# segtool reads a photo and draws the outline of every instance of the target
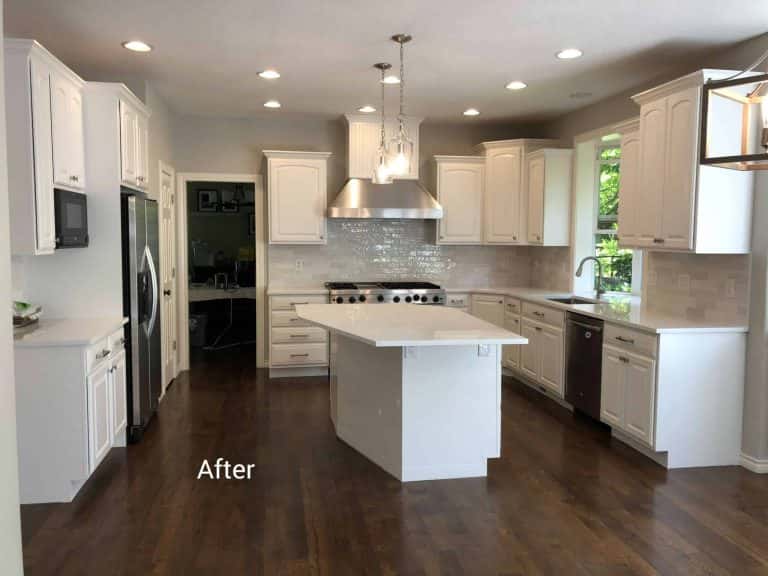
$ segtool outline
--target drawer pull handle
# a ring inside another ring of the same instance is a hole
[[[635,340],[633,339],[620,336],[616,336],[615,339],[621,342],[623,342],[629,344],[634,344]]]
[[[665,241],[665,239],[663,238],[654,238],[653,241],[656,244],[663,244]]]
[[[289,321],[292,322],[296,322],[302,320],[299,318],[290,318]]]
[[[537,332],[541,332],[542,330],[542,328],[540,327],[535,327],[535,329]]]
[[[107,349],[103,349],[96,355],[96,359],[99,360],[103,359],[107,357],[111,354],[111,350]]]
[[[544,313],[537,311],[533,311],[533,315],[537,316],[538,317],[544,317],[545,315]]]
[[[621,356],[620,355],[619,360],[624,363],[629,363],[629,359],[627,357]]]
[[[291,302],[291,306],[302,305],[306,305],[310,303],[308,302]]]
[[[291,333],[290,338],[307,338],[311,335],[307,334],[292,334]]]
[[[290,354],[290,357],[293,358],[308,357],[309,355],[309,353],[304,353],[302,354]]]

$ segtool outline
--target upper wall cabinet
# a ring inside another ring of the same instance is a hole
[[[444,210],[444,216],[438,223],[438,243],[447,244],[480,244],[483,240],[483,205],[485,158],[479,157],[436,156],[437,186],[437,198]]]
[[[639,141],[624,138],[623,145],[636,146],[636,152],[622,153],[622,172],[619,233],[621,246],[707,253],[749,253],[751,241],[751,215],[754,181],[753,173],[699,165],[702,86],[706,80],[731,75],[731,71],[701,70],[697,72],[632,97],[640,106]],[[709,114],[718,114],[714,108]],[[637,161],[636,169],[630,165]]]
[[[14,143],[7,149],[9,194],[11,214],[11,235],[12,253],[18,255],[52,254],[55,249],[54,187],[82,192],[85,185],[82,93],[83,81],[37,42],[28,40],[6,39],[5,44],[5,78],[7,131],[8,141]]]
[[[358,178],[371,179],[380,144],[381,134],[380,116],[372,115],[359,115],[351,114],[345,116],[348,126],[348,178]],[[410,173],[397,177],[401,179],[419,179],[419,128],[422,118],[414,117],[408,117],[405,122],[409,137],[413,142],[413,155],[410,162]],[[390,118],[385,123],[385,137],[387,141],[394,136],[398,127],[396,118]]]
[[[132,100],[121,98],[119,104],[120,126],[121,164],[121,177],[123,185],[143,191],[147,190],[149,183],[148,138],[148,126],[149,112],[138,99]]]
[[[327,160],[331,153],[312,152],[264,151],[267,161],[267,177],[269,212],[269,243],[274,244],[326,244],[327,180]]]
[[[541,149],[527,156],[528,208],[527,217],[528,243],[533,245],[556,246],[568,246],[570,238],[570,208],[572,149]]]

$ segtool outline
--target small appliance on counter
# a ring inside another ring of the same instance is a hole
[[[42,313],[42,308],[41,306],[19,301],[13,301],[12,305],[13,325],[14,329],[20,329],[34,324],[38,322]]]

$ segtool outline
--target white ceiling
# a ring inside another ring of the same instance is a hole
[[[767,31],[768,1],[743,0],[731,9],[721,0],[484,0],[270,0],[5,0],[6,36],[34,37],[81,74],[148,79],[176,112],[197,115],[239,117],[283,114],[337,115],[354,111],[363,104],[378,104],[377,72],[370,65],[382,60],[397,64],[397,46],[388,40],[392,33],[407,32],[415,37],[406,52],[408,113],[441,120],[462,119],[461,112],[471,106],[481,110],[480,118],[461,121],[539,119],[572,110],[656,78],[673,66]],[[139,37],[156,47],[151,54],[133,54],[120,47],[121,41]],[[583,59],[560,62],[553,56],[558,49],[575,46],[585,51]],[[276,67],[284,76],[276,81],[261,80],[256,72],[268,67]],[[515,78],[528,82],[529,88],[519,92],[506,91],[504,85]],[[264,110],[262,103],[275,97],[284,105],[280,111]],[[390,110],[394,109],[397,88],[388,88]],[[576,92],[591,92],[589,99],[574,99],[569,95]]]

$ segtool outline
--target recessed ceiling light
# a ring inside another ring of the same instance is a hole
[[[152,50],[152,46],[140,40],[130,40],[122,43],[122,46],[127,49],[136,52],[149,52]]]
[[[372,113],[376,111],[376,108],[372,106],[368,105],[367,105],[358,109],[359,112],[364,113]]]
[[[270,100],[264,103],[264,107],[268,108],[275,109],[281,108],[281,105],[279,101],[275,100]]]
[[[397,76],[393,75],[386,75],[382,81],[382,83],[387,84],[399,84],[400,80]]]
[[[568,48],[560,51],[555,55],[559,59],[564,59],[566,60],[571,59],[575,59],[580,57],[583,55],[582,51],[576,48]]]
[[[267,69],[263,71],[258,73],[258,76],[264,79],[277,79],[281,77],[280,73],[273,69]]]
[[[463,112],[463,115],[468,116],[477,116],[480,114],[479,110],[478,110],[474,108],[469,108]]]
[[[514,91],[519,90],[521,90],[527,87],[527,83],[517,80],[509,82],[506,86],[506,89]]]

